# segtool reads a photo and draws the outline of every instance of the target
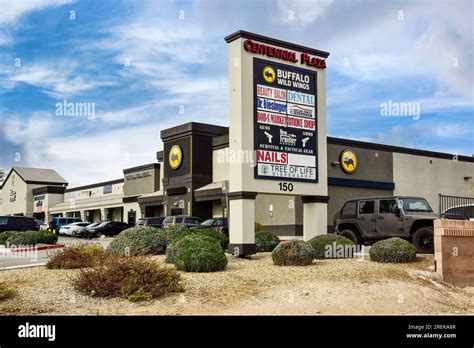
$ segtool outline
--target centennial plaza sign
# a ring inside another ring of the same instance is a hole
[[[255,252],[254,238],[255,200],[258,194],[276,194],[303,197],[303,232],[305,241],[318,234],[326,233],[327,211],[326,86],[326,59],[330,53],[243,31],[239,31],[224,38],[229,45],[229,106],[230,110],[229,151],[237,153],[252,152],[255,156],[252,165],[239,161],[230,164],[228,197],[229,201],[229,220],[230,240],[229,251],[237,255],[248,255]]]

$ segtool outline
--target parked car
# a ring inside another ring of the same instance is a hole
[[[36,222],[34,218],[21,216],[0,216],[0,232],[9,231],[40,231],[40,225]]]
[[[203,221],[200,225],[196,227],[192,227],[191,229],[195,229],[212,228],[216,229],[218,231],[222,232],[227,235],[228,235],[228,223],[227,218],[214,218]]]
[[[462,204],[464,205],[459,205],[449,208],[442,212],[442,216],[448,219],[469,220],[473,221],[474,219],[474,204]]]
[[[118,234],[124,230],[130,227],[127,223],[119,221],[105,221],[94,225],[90,225],[82,229],[73,232],[73,236],[77,237],[94,238],[96,237],[99,238],[103,235],[110,236],[114,236]]]
[[[77,222],[81,222],[83,221],[79,218],[73,217],[54,217],[52,221],[50,222],[50,226],[51,230],[55,230],[57,232],[55,233],[60,233],[60,230],[62,226]]]
[[[76,222],[74,223],[62,226],[59,231],[59,234],[62,235],[67,235],[72,236],[74,231],[76,231],[82,229],[91,225],[89,222]]]
[[[35,219],[35,221],[40,227],[40,231],[47,231],[49,229],[49,225],[43,221],[41,220]]]
[[[166,218],[162,217],[148,217],[146,218],[141,218],[137,221],[136,226],[139,227],[151,227],[162,228],[163,226],[163,220]]]
[[[336,233],[347,238],[351,239],[354,243],[359,244],[394,237],[398,237],[406,239],[412,242],[420,253],[434,253],[433,221],[439,216],[433,212],[428,202],[422,197],[388,196],[386,197],[373,197],[353,199],[346,201],[341,209],[336,212],[333,221]]]
[[[163,228],[189,227],[195,227],[199,226],[202,222],[202,219],[201,219],[197,217],[181,215],[177,215],[175,216],[169,216],[164,219],[163,224]]]

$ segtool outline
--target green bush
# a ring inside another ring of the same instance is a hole
[[[175,265],[178,270],[190,272],[212,272],[222,270],[227,266],[227,259],[223,250],[217,243],[201,238],[190,238],[188,239],[183,239],[180,243],[175,259]]]
[[[397,263],[401,263],[414,261],[416,257],[416,247],[409,242],[400,238],[396,237],[379,241],[373,244],[370,249],[369,254],[372,261],[380,262]]]
[[[275,247],[279,244],[280,241],[279,238],[271,233],[264,231],[260,231],[255,233],[255,237],[256,251],[259,252],[269,252],[273,251]]]
[[[130,228],[123,231],[112,240],[107,249],[108,250],[120,254],[128,256],[151,254],[163,254],[166,249],[166,242],[165,237],[161,234],[159,229],[153,228],[146,228],[136,227],[134,228]]]
[[[46,267],[50,269],[74,269],[92,267],[98,266],[104,263],[115,254],[105,251],[100,245],[92,244],[78,244],[64,249],[54,253],[50,257]]]
[[[328,234],[324,235],[320,235],[313,238],[307,242],[314,250],[314,258],[319,259],[332,258],[336,258],[336,254],[338,246],[342,246],[343,248],[346,246],[354,246],[353,242],[347,238],[334,234]],[[328,248],[331,248],[332,253],[328,253]]]
[[[179,292],[184,290],[181,280],[180,274],[172,268],[164,266],[144,257],[117,257],[109,259],[101,266],[90,269],[85,269],[81,270],[78,276],[72,281],[75,289],[87,295],[98,297],[123,297],[133,301],[137,301],[148,300],[154,298],[158,298],[170,292]]]
[[[58,240],[58,236],[51,232],[43,231],[37,233],[37,243],[46,244],[56,244],[57,240]]]
[[[32,231],[25,231],[23,232],[18,232],[13,234],[9,237],[8,238],[6,242],[6,245],[11,246],[34,246],[37,244],[37,240],[38,232]]]
[[[6,231],[1,233],[0,234],[0,243],[1,245],[5,245],[8,238],[13,235],[19,233],[16,231]]]
[[[177,254],[179,249],[180,249],[182,244],[187,242],[189,240],[194,240],[198,239],[208,241],[206,242],[214,243],[217,245],[219,245],[217,241],[211,237],[205,235],[197,234],[190,234],[192,235],[188,235],[176,240],[169,245],[166,250],[166,255],[165,262],[168,263],[175,263]]]
[[[210,237],[216,240],[224,250],[226,250],[229,242],[229,238],[223,233],[211,228],[201,229],[177,228],[172,229],[166,229],[161,232],[165,237],[167,245],[168,246],[174,242],[186,236],[191,235],[202,235]]]
[[[314,251],[310,245],[305,242],[301,240],[293,239],[279,244],[272,252],[272,257],[274,264],[279,265],[311,265],[314,255]]]

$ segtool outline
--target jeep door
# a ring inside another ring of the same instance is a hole
[[[401,219],[399,214],[397,214],[398,208],[397,201],[393,198],[387,199],[380,199],[378,202],[378,213],[376,218],[376,222],[377,238],[380,239],[391,237],[399,237],[403,236],[403,219]]]
[[[358,206],[358,212],[357,223],[361,231],[363,237],[373,238],[376,232],[375,204],[375,200],[360,200]]]

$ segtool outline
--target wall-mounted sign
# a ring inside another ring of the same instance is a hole
[[[11,202],[15,202],[16,200],[16,191],[15,191],[11,189],[10,188],[9,201]]]
[[[107,185],[103,187],[103,194],[108,194],[112,193],[112,185]]]
[[[314,57],[306,53],[301,53],[299,57],[297,56],[296,52],[289,50],[284,49],[261,43],[254,42],[248,38],[244,43],[244,49],[248,52],[265,56],[286,61],[293,63],[298,63],[306,65],[312,67],[316,68],[325,69],[326,65],[325,60],[320,58]]]
[[[145,177],[151,176],[152,175],[151,171],[142,171],[144,172],[140,172],[128,174],[125,177],[126,180],[131,180],[140,178]]]
[[[347,173],[350,174],[354,173],[356,171],[358,163],[358,159],[354,151],[353,151],[349,149],[346,149],[341,152],[339,159],[340,165],[342,170]]]
[[[254,89],[255,93],[254,116],[254,144],[257,155],[257,163],[255,174],[255,179],[272,179],[292,181],[318,182],[317,159],[316,72],[254,58]]]
[[[39,196],[35,196],[34,199],[34,204],[33,211],[34,213],[38,213],[43,212],[43,206],[45,198],[45,195],[41,195]]]
[[[182,162],[183,154],[181,147],[179,145],[175,145],[173,146],[172,146],[169,152],[169,164],[171,168],[175,170],[179,168]]]

